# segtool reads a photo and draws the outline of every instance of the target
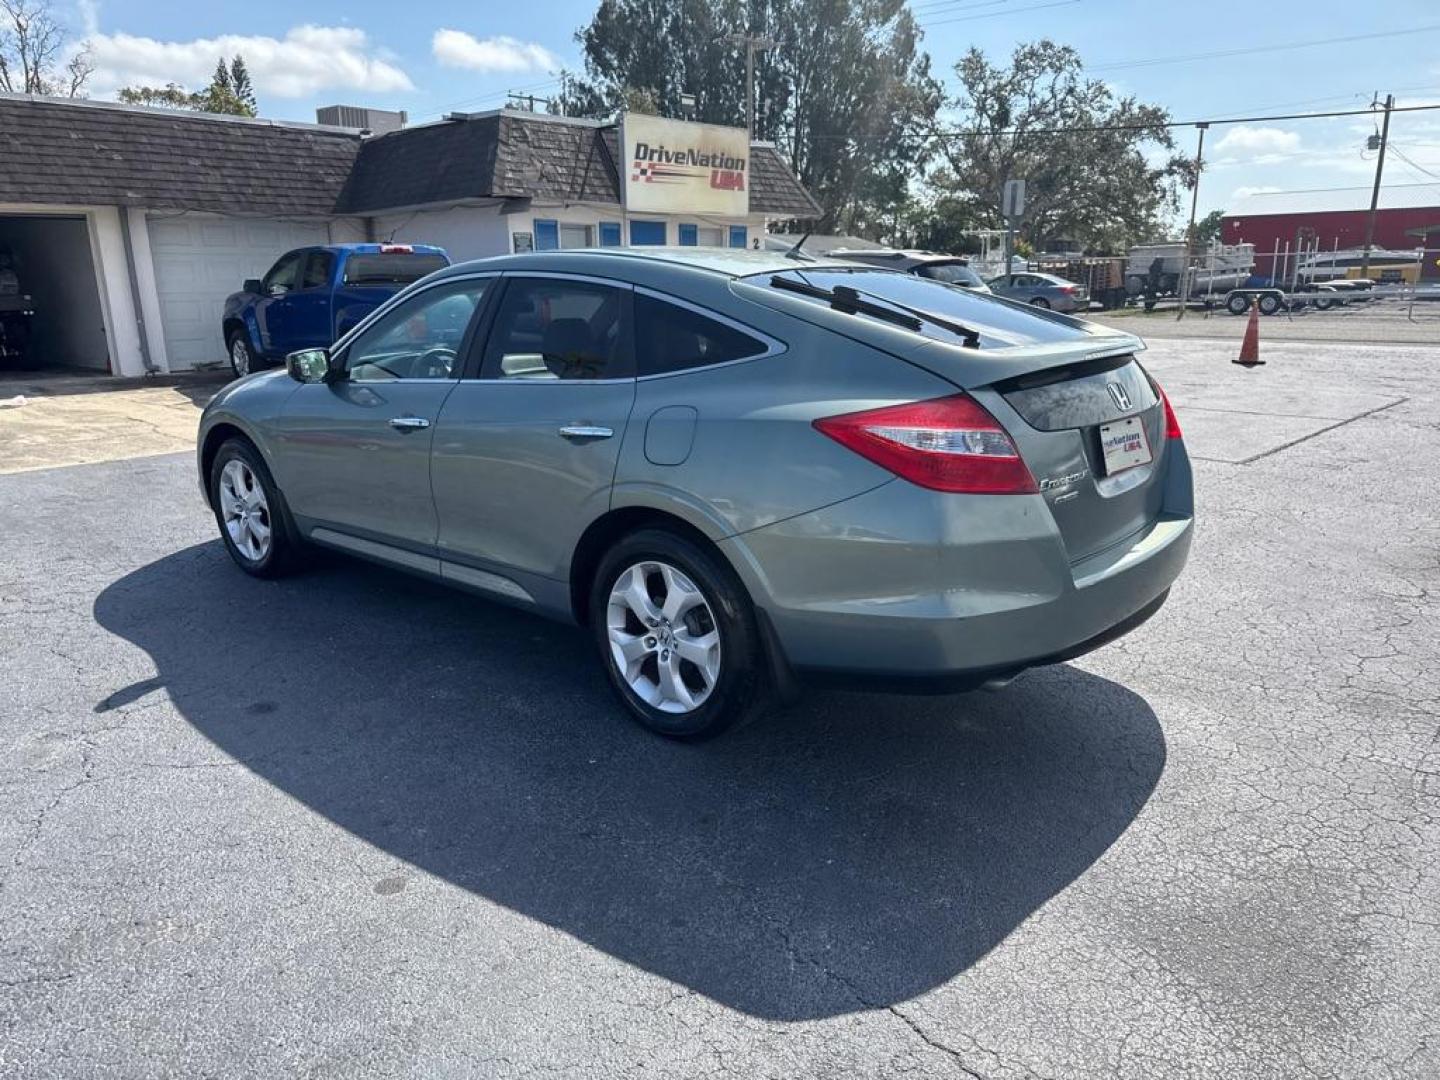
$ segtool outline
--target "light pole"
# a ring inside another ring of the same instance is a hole
[[[766,51],[778,48],[780,43],[771,38],[745,33],[733,33],[722,39],[729,43],[744,47],[746,51],[746,128],[748,137],[753,140],[754,134],[754,59],[756,51]]]

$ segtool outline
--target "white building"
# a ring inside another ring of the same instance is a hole
[[[646,210],[625,192],[642,173],[641,162],[622,160],[622,124],[507,111],[465,115],[365,138],[356,130],[0,93],[0,251],[9,252],[35,310],[31,343],[44,364],[132,375],[186,370],[225,361],[219,321],[224,298],[293,247],[370,240],[439,244],[457,261],[535,248],[652,244],[758,246],[769,221],[817,218],[820,210],[772,145],[754,143],[740,169],[743,198],[712,198],[701,183],[687,209],[684,183],[669,183],[667,211]],[[691,126],[664,122],[676,145]]]

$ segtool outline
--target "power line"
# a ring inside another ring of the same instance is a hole
[[[910,4],[911,15],[934,15],[938,11],[953,10],[959,8],[970,9],[996,6],[1011,2],[1011,0],[926,0],[926,2]]]
[[[965,131],[935,132],[933,138],[959,138],[981,134],[995,136],[1012,135],[1035,135],[1108,132],[1113,131],[1144,131],[1160,128],[1168,129],[1194,127],[1202,125],[1228,125],[1373,115],[1373,109],[1331,111],[1263,116],[1233,117],[1205,120],[1169,121],[1158,123],[1114,124],[1025,129],[1012,129],[995,132]],[[1396,113],[1411,112],[1440,111],[1440,103],[1430,105],[1396,106],[1391,110]]]
[[[1116,70],[1141,67],[1159,66],[1203,60],[1295,50],[1335,44],[1402,36],[1408,36],[1440,30],[1440,24],[1431,24],[1407,29],[1289,43],[1228,50],[1089,65],[1088,70],[1095,71]]]
[[[437,106],[434,111],[425,115],[443,115],[451,110],[462,106],[506,99],[512,91],[506,90],[459,100]],[[517,88],[512,92],[521,93],[537,91],[559,84],[564,80],[557,78],[553,78],[542,82]]]
[[[1440,174],[1431,171],[1427,168],[1418,164],[1401,151],[1397,145],[1392,141],[1390,144],[1390,151],[1398,157],[1412,169],[1417,171],[1436,180],[1440,180]]]
[[[1082,0],[1051,0],[1051,2],[1043,3],[1024,8],[1005,11],[1000,11],[979,15],[973,15],[942,19],[933,22],[923,23],[926,29],[942,26],[1003,16],[1019,15],[1041,10],[1080,3]]]

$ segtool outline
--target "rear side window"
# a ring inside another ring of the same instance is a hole
[[[629,349],[625,333],[625,296],[620,289],[587,282],[540,278],[516,278],[509,281],[491,330],[482,369],[482,377],[494,379],[577,380],[624,377],[630,376]]]
[[[765,353],[768,347],[765,343],[726,324],[675,304],[637,293],[635,297],[635,315],[638,373],[642,376],[668,373],[744,359]]]
[[[351,285],[406,285],[448,265],[444,257],[437,254],[394,252],[375,253],[351,255],[345,264],[344,283]]]

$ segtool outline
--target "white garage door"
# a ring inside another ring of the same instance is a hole
[[[200,364],[223,362],[227,357],[221,334],[222,309],[226,296],[239,290],[245,278],[261,278],[280,255],[296,247],[328,243],[326,226],[258,220],[184,215],[170,218],[155,216],[148,223],[167,357],[171,370],[184,370]]]

